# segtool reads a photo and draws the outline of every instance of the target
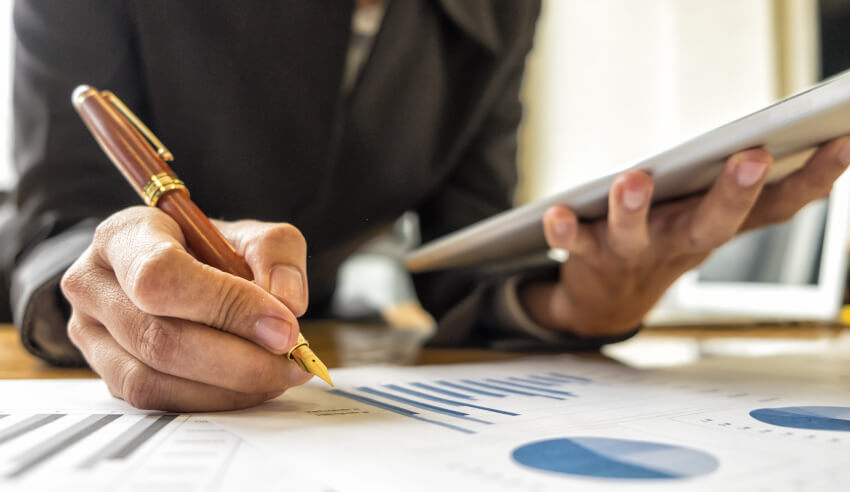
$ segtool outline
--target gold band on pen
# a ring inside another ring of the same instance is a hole
[[[295,345],[291,348],[287,354],[287,358],[291,360],[295,360],[293,353],[299,348],[303,346],[309,347],[308,341],[304,338],[302,334],[299,333],[298,339]]]
[[[144,186],[143,193],[143,197],[147,205],[155,207],[162,196],[167,192],[178,189],[188,190],[185,185],[176,175],[169,173],[161,173],[150,177],[148,183]]]

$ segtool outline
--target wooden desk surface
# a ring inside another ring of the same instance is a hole
[[[339,350],[341,336],[363,329],[362,338],[367,343],[374,345],[387,345],[387,337],[382,337],[381,330],[376,327],[360,327],[348,324],[318,321],[305,323],[302,329],[315,351],[329,367],[335,368],[369,361],[368,356],[365,361],[362,352],[366,350],[362,346],[349,351],[350,344],[345,345],[343,350]],[[53,367],[30,355],[21,345],[16,329],[10,325],[0,324],[0,379],[53,378],[82,378],[97,377],[94,373],[87,369],[69,369]],[[417,364],[442,364],[454,362],[500,360],[520,357],[527,354],[515,353],[504,353],[482,350],[427,349],[419,353],[411,362]],[[397,358],[406,358],[404,354],[396,354]],[[350,341],[352,336],[347,336],[345,341]],[[362,353],[356,353],[359,348]]]
[[[514,353],[464,349],[426,349],[416,353],[404,353],[384,329],[332,322],[307,322],[302,329],[315,350],[330,367],[334,368],[372,362],[401,362],[419,364],[438,364],[512,359],[528,355],[528,353]],[[813,324],[799,325],[768,325],[680,327],[652,328],[605,353],[628,364],[635,360],[633,356],[647,353],[660,343],[667,347],[672,343],[704,345],[709,342],[733,341],[730,346],[744,347],[747,343],[761,346],[772,341],[785,341],[784,350],[793,349],[793,343],[808,344],[825,342],[826,346],[837,345],[847,346],[850,339],[850,329],[838,326]],[[97,377],[88,369],[65,369],[52,367],[28,354],[20,344],[16,330],[11,325],[0,325],[0,379],[49,378],[78,378]],[[673,361],[663,359],[673,352],[668,349],[652,351],[652,361],[661,366]],[[717,350],[709,351],[698,349],[693,351],[697,359],[717,355]]]

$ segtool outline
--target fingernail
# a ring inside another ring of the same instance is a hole
[[[842,165],[846,166],[850,166],[850,141],[848,141],[842,148],[839,152],[838,157]]]
[[[260,342],[270,349],[279,352],[284,352],[290,349],[292,345],[291,339],[292,328],[289,323],[277,318],[270,317],[266,317],[261,319],[256,323],[255,330],[255,335]]]
[[[564,220],[555,220],[552,226],[553,233],[557,236],[563,238],[568,238],[572,232],[573,226],[572,222]]]
[[[749,187],[754,185],[760,181],[764,176],[767,170],[765,163],[754,161],[745,161],[737,165],[736,176],[738,185],[742,187]]]
[[[282,299],[293,300],[301,300],[304,295],[303,279],[299,270],[295,267],[284,265],[278,265],[272,268],[270,283],[270,289],[272,294]]]
[[[639,209],[643,206],[646,199],[646,192],[643,190],[632,190],[626,189],[623,193],[623,203],[625,207],[633,211],[635,211]]]

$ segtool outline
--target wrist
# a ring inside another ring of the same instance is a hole
[[[565,331],[564,327],[568,318],[565,313],[559,312],[558,304],[554,301],[558,284],[554,281],[542,280],[528,280],[517,284],[517,295],[520,305],[529,318],[538,325],[554,331]]]
[[[609,298],[601,299],[575,299],[564,284],[557,281],[531,280],[517,285],[517,294],[520,304],[529,318],[546,329],[559,332],[567,332],[583,337],[592,337],[618,335],[634,330],[641,322],[646,311],[627,302],[619,302]]]

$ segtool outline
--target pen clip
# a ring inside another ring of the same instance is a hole
[[[173,155],[145,124],[115,95],[109,91],[102,91],[101,95],[107,99],[112,105],[116,107],[123,116],[141,133],[145,136],[155,149],[157,155],[164,161],[168,162],[174,159]]]

